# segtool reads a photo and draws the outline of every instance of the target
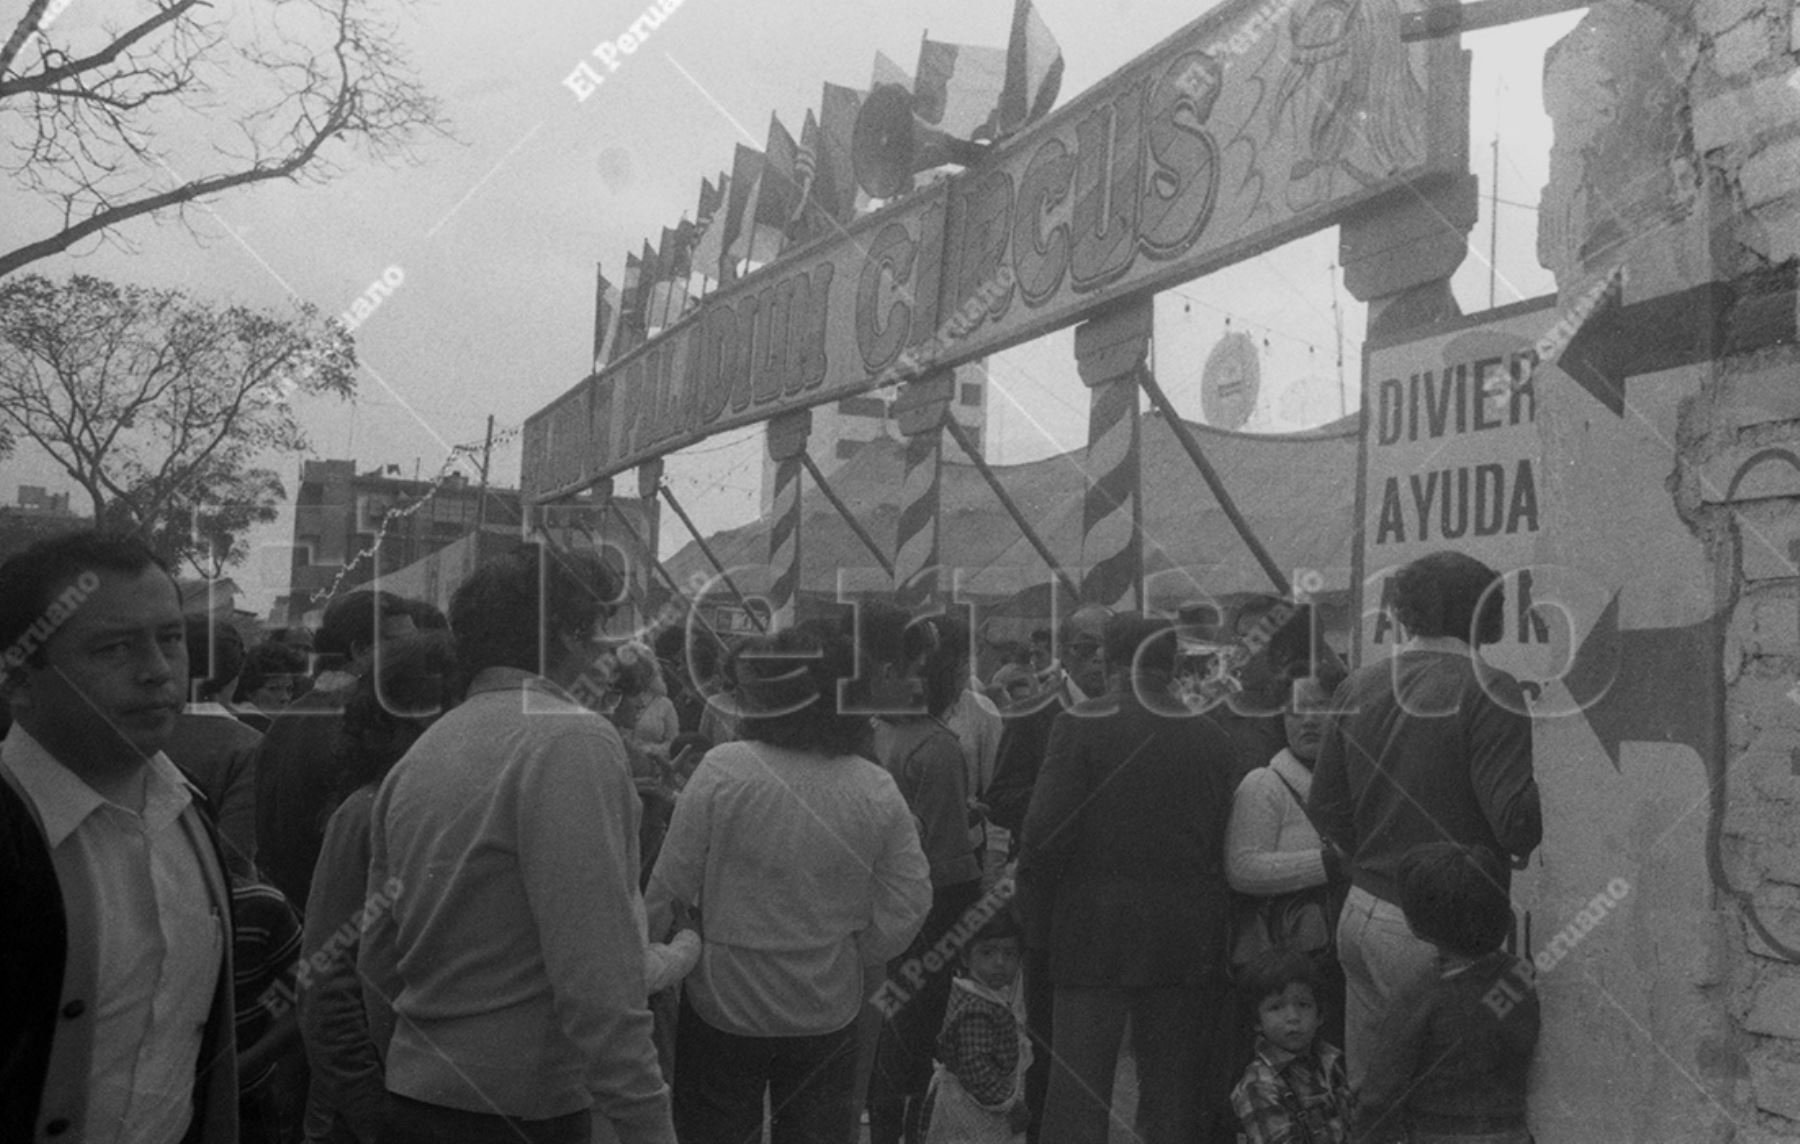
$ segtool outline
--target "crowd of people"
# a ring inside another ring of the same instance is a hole
[[[1392,660],[1346,672],[1293,607],[1231,660],[1229,700],[1200,711],[1180,677],[1184,633],[1174,621],[1086,606],[978,678],[970,629],[957,615],[868,600],[847,613],[729,642],[693,625],[626,642],[605,634],[620,587],[594,555],[531,544],[474,568],[443,612],[376,589],[334,598],[315,633],[292,628],[253,648],[217,617],[188,617],[169,571],[136,539],[89,531],[47,540],[0,565],[0,650],[7,728],[0,763],[0,1139],[110,1144],[445,1144],[468,1141],[843,1144],[1102,1143],[1119,1124],[1113,1081],[1125,1057],[1136,1071],[1135,1135],[1148,1143],[1528,1142],[1526,1085],[1540,1014],[1512,940],[1509,877],[1542,838],[1529,717],[1517,683],[1477,654],[1498,633],[1500,577],[1469,557],[1437,552],[1397,573],[1393,611],[1405,637]]]

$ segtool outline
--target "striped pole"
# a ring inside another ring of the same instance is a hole
[[[942,371],[905,384],[893,405],[897,424],[907,439],[900,517],[897,531],[894,576],[897,603],[912,610],[933,600],[938,593],[941,469],[944,422],[948,416],[954,387],[954,372]]]
[[[1146,361],[1153,312],[1151,299],[1133,300],[1076,328],[1075,348],[1079,373],[1090,392],[1089,441],[1085,461],[1088,482],[1084,504],[1082,602],[1100,604],[1120,611],[1142,608],[1142,516],[1138,379]]]
[[[811,411],[802,409],[777,416],[768,422],[767,445],[770,457],[775,463],[771,526],[769,536],[769,601],[772,612],[771,630],[782,630],[795,624],[801,571],[801,501],[803,460],[811,424]]]
[[[646,559],[654,560],[660,557],[660,506],[659,491],[664,480],[664,461],[659,457],[639,465],[636,472],[638,497],[645,524]],[[640,626],[649,619],[644,612],[642,603],[651,585],[651,573],[646,567],[632,572],[628,590],[631,595],[631,608],[635,615],[635,623]],[[641,580],[636,578],[641,572]]]

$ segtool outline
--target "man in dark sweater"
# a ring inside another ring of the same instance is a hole
[[[1315,771],[1308,809],[1324,840],[1347,854],[1352,885],[1337,930],[1347,986],[1345,1050],[1351,1082],[1360,1083],[1376,1043],[1377,1027],[1394,998],[1433,972],[1434,947],[1411,931],[1400,908],[1397,878],[1402,854],[1423,843],[1446,841],[1485,849],[1521,864],[1542,839],[1541,808],[1532,768],[1532,726],[1518,682],[1479,659],[1478,648],[1499,638],[1505,609],[1500,574],[1464,554],[1446,551],[1424,556],[1395,573],[1394,608],[1403,636],[1393,659],[1363,666],[1339,687]]]
[[[256,863],[255,758],[263,736],[237,719],[221,700],[230,695],[245,664],[242,638],[231,623],[214,615],[187,616],[186,631],[191,699],[179,716],[165,750],[171,760],[204,793],[224,842],[227,860],[234,875],[252,878]]]
[[[309,691],[288,707],[272,724],[259,749],[255,766],[256,818],[259,864],[268,878],[298,910],[304,908],[332,805],[336,745],[343,705],[368,653],[381,641],[395,641],[416,633],[415,622],[406,600],[386,592],[359,590],[338,598],[327,606],[315,644],[320,668]]]

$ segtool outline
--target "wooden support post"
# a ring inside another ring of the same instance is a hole
[[[893,410],[900,429],[907,439],[900,519],[897,530],[894,577],[897,600],[903,607],[917,608],[937,598],[938,590],[943,424],[949,418],[954,386],[954,373],[945,371],[924,376],[903,386]]]
[[[809,410],[803,409],[779,415],[769,421],[766,436],[769,455],[775,466],[769,542],[771,623],[778,630],[795,624],[801,571],[801,477],[812,417]]]
[[[1088,484],[1084,503],[1081,600],[1121,610],[1138,610],[1142,600],[1142,517],[1138,375],[1145,366],[1153,323],[1153,303],[1148,296],[1130,301],[1075,328],[1075,350],[1080,377],[1090,392],[1089,440],[1085,461]]]

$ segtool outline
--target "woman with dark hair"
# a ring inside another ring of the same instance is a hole
[[[361,671],[345,706],[336,749],[338,807],[325,826],[324,843],[314,872],[302,943],[303,964],[311,967],[300,977],[301,1028],[312,1075],[307,1114],[307,1141],[337,1144],[370,1144],[379,1130],[385,1096],[382,1056],[386,1030],[371,1030],[356,966],[360,916],[377,905],[368,896],[370,812],[378,785],[426,727],[460,698],[463,683],[449,634],[431,631],[384,647],[377,670]],[[386,999],[371,997],[373,1012],[387,1014]]]
[[[879,963],[906,947],[930,904],[928,869],[907,805],[889,774],[854,754],[867,720],[839,709],[840,685],[856,677],[848,641],[803,627],[749,640],[734,656],[740,739],[709,750],[680,797],[647,893],[651,934],[666,931],[678,903],[701,908],[703,947],[699,966],[687,983],[679,1020],[673,1099],[677,1134],[687,1144],[759,1138],[768,1095],[774,1144],[851,1141],[856,1133],[854,1021],[866,992],[861,966]]]
[[[1287,745],[1236,787],[1225,839],[1226,874],[1232,890],[1273,907],[1240,916],[1232,953],[1233,966],[1246,967],[1275,940],[1314,960],[1318,979],[1313,993],[1319,1009],[1319,1032],[1324,1040],[1342,1049],[1344,979],[1332,938],[1343,882],[1343,856],[1322,841],[1306,812],[1314,766],[1330,711],[1330,698],[1346,675],[1335,663],[1327,663],[1313,676],[1293,680],[1284,721]],[[1236,1076],[1248,1061],[1256,1032],[1254,1012],[1240,1007],[1236,1061],[1225,1073]],[[1252,1007],[1259,998],[1246,992],[1239,999]]]
[[[1402,856],[1415,846],[1440,840],[1484,849],[1520,865],[1542,840],[1540,796],[1533,772],[1532,721],[1518,681],[1481,660],[1480,648],[1503,634],[1504,588],[1501,574],[1465,554],[1444,550],[1417,559],[1393,574],[1392,612],[1402,637],[1391,659],[1362,666],[1338,689],[1315,769],[1308,807],[1324,841],[1347,854],[1351,885],[1335,934],[1347,984],[1345,1046],[1350,1080],[1359,1086],[1377,1042],[1381,1018],[1396,997],[1431,973],[1436,950],[1410,928],[1401,908],[1399,877]],[[1509,874],[1501,867],[1500,889],[1508,889]]]
[[[306,671],[306,653],[294,647],[270,640],[248,650],[231,703],[232,712],[239,720],[260,733],[267,731],[273,720],[294,698],[296,684],[304,679]]]
[[[933,905],[914,943],[889,966],[890,981],[912,997],[884,1022],[877,1042],[868,1098],[871,1144],[897,1144],[903,1134],[912,1137],[932,1073],[932,1051],[950,998],[952,967],[943,963],[920,980],[917,975],[926,955],[981,896],[981,865],[970,837],[968,779],[962,744],[944,719],[968,684],[969,629],[953,616],[933,615],[913,620],[902,610],[888,605],[868,605],[863,613],[864,652],[873,662],[874,748],[878,759],[894,778],[919,824],[920,841],[930,865]]]

